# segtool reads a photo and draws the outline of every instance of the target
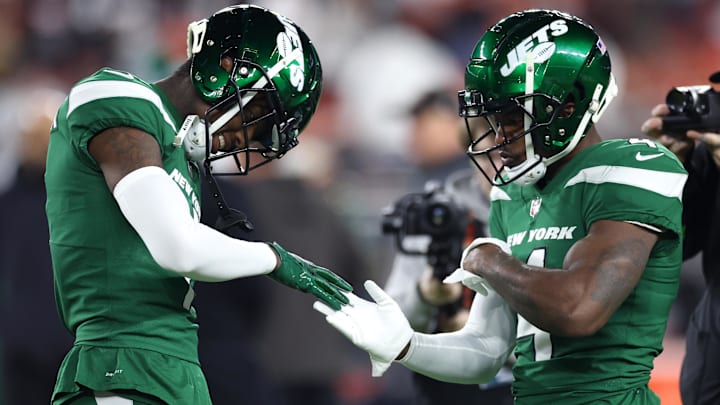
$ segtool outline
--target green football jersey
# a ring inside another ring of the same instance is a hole
[[[176,357],[197,364],[197,328],[195,312],[192,306],[192,282],[176,274],[163,269],[155,262],[141,239],[121,213],[97,163],[88,151],[88,143],[94,135],[108,128],[122,126],[138,128],[154,136],[160,146],[164,168],[187,198],[189,212],[199,221],[200,212],[199,169],[185,159],[183,148],[172,145],[181,120],[166,96],[154,86],[128,73],[105,68],[76,84],[59,110],[52,127],[50,139],[45,180],[47,191],[46,211],[48,216],[57,306],[63,322],[75,337],[77,345],[85,346],[142,349]]]
[[[682,259],[681,250],[682,189],[687,175],[682,165],[668,149],[648,139],[607,140],[591,146],[572,159],[542,188],[514,185],[493,188],[490,220],[491,234],[495,237],[507,241],[511,247],[513,256],[531,265],[561,270],[566,255],[573,244],[585,237],[594,222],[600,220],[624,221],[661,230],[662,234],[652,251],[640,281],[602,329],[589,337],[562,337],[552,335],[538,328],[519,316],[513,390],[519,403],[592,403],[613,393],[647,385],[655,357],[662,351],[662,342],[670,309],[677,293]]]

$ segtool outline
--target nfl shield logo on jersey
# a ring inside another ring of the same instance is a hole
[[[536,216],[539,211],[541,206],[542,200],[539,196],[538,198],[534,199],[531,203],[529,214],[533,218]]]

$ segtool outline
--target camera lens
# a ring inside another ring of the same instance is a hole
[[[680,114],[687,114],[693,112],[697,99],[697,93],[693,91],[684,91],[677,89],[673,89],[666,95],[666,103],[671,113]]]
[[[428,222],[432,227],[439,228],[445,227],[450,221],[451,212],[447,206],[438,204],[429,206],[427,213],[427,218]]]

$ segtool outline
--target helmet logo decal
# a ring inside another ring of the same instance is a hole
[[[292,56],[295,49],[301,50],[293,54],[300,56],[293,59],[295,63],[288,64],[289,73],[289,78],[291,85],[299,91],[303,89],[304,83],[305,69],[303,56],[302,43],[296,27],[288,20],[282,16],[278,16],[278,20],[284,25],[285,31],[278,33],[276,40],[279,54],[283,58],[288,58]]]
[[[550,41],[550,36],[555,37],[561,36],[569,32],[565,19],[558,19],[544,26],[525,38],[513,49],[506,55],[507,62],[500,67],[500,72],[503,77],[507,77],[514,72],[516,68],[525,63],[526,55],[529,51],[533,54],[534,63],[542,63],[548,60],[555,52],[555,43]]]
[[[187,42],[187,57],[189,58],[201,51],[203,45],[203,41],[207,30],[207,19],[197,21],[193,22],[188,25]]]

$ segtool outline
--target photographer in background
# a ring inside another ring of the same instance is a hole
[[[711,86],[680,87],[670,91],[666,103],[656,106],[652,111],[653,116],[643,123],[642,131],[660,142],[674,152],[683,163],[689,175],[683,193],[685,235],[683,253],[683,259],[689,259],[702,251],[702,269],[706,284],[705,290],[689,321],[686,334],[686,352],[681,371],[680,387],[683,404],[688,405],[720,404],[720,367],[716,361],[720,356],[720,280],[716,272],[720,266],[720,176],[720,71],[710,76]]]
[[[449,174],[439,172],[436,178],[444,178],[444,182],[433,179],[427,181],[424,192],[408,194],[400,198],[383,218],[383,233],[394,236],[397,251],[385,290],[399,305],[414,329],[429,333],[458,331],[466,322],[474,292],[460,283],[445,284],[441,281],[458,267],[465,244],[477,237],[487,236],[487,220],[489,212],[489,195],[491,184],[473,168],[456,168]],[[415,405],[486,403],[501,405],[513,403],[510,388],[513,372],[505,366],[491,382],[480,385],[453,384],[439,381],[417,373],[412,373],[416,396]],[[455,104],[436,93],[420,100],[411,112],[417,127],[423,127],[423,131],[416,131],[414,150],[423,151],[433,149],[422,145],[438,143],[438,139],[447,145],[448,136],[461,130]],[[434,124],[430,126],[422,126],[431,118]],[[489,138],[483,148],[493,143]],[[458,145],[459,152],[468,145]],[[417,152],[416,158],[425,155]],[[463,154],[463,166],[467,165]]]

